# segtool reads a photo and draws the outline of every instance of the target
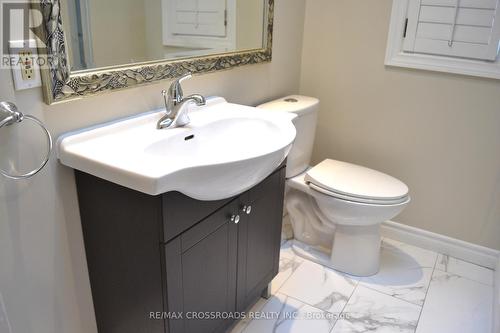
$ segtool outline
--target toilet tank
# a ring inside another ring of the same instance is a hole
[[[297,135],[292,148],[288,156],[286,175],[287,179],[293,177],[305,171],[310,164],[315,135],[317,120],[317,115],[319,107],[319,100],[315,98],[311,97],[295,95],[285,97],[257,106],[260,108],[272,111],[283,111],[296,113],[297,117],[293,121],[297,131]]]

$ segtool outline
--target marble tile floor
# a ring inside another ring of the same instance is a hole
[[[250,316],[231,327],[230,333],[329,333],[372,332],[388,333],[397,332],[434,333],[490,333],[492,329],[493,279],[494,274],[492,270],[427,250],[385,238],[382,243],[381,266],[379,273],[371,277],[361,278],[347,275],[304,259],[295,255],[287,242],[282,245],[280,260],[280,271],[273,281],[271,290],[272,296],[267,300],[261,299],[246,313]]]

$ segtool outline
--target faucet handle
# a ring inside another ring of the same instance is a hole
[[[185,74],[180,77],[176,80],[179,84],[180,83],[185,80],[188,79],[192,78],[192,73],[189,72]]]
[[[181,85],[182,81],[192,78],[192,74],[190,73],[186,73],[180,77],[175,80],[171,85],[169,89],[169,95],[174,101],[179,102],[183,97],[183,91]]]
[[[167,115],[168,114],[172,111],[169,108],[169,100],[170,98],[166,90],[162,90],[161,93],[163,97],[166,111]]]

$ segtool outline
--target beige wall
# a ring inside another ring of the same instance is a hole
[[[321,105],[314,157],[316,162],[328,157],[360,164],[394,175],[408,184],[413,200],[407,209],[394,220],[413,226],[500,250],[500,81],[422,71],[384,67],[385,48],[392,2],[388,0],[308,0],[307,4],[303,50],[301,93],[320,97]]]
[[[0,177],[0,288],[12,328],[13,333],[95,333],[96,331],[84,251],[73,175],[70,169],[61,166],[53,155],[51,162],[41,174],[29,181],[8,181]],[[246,104],[253,104],[292,93],[297,93],[299,89],[304,0],[276,0],[274,55],[272,63],[244,67],[196,77],[185,84],[185,92],[224,96],[231,101]],[[36,115],[44,121],[55,136],[63,132],[154,109],[162,105],[160,90],[168,86],[169,82],[121,91],[50,107],[43,104],[40,89],[14,92],[10,71],[0,69],[0,95],[2,100],[10,100],[16,103],[23,112]],[[17,144],[14,139],[6,144]],[[24,132],[16,135],[28,134]]]
[[[251,1],[245,0],[236,0],[236,49],[239,50],[261,48],[263,45],[263,29],[264,25],[263,18],[263,13],[265,13],[264,4],[264,0],[255,0]]]
[[[90,17],[92,32],[93,55],[95,67],[101,67],[124,64],[140,61],[148,61],[146,33],[146,24],[147,20],[145,15],[146,7],[143,1],[131,0],[90,0]],[[130,40],[134,41],[132,44]]]
[[[145,21],[145,31],[147,59],[151,60],[162,59],[165,57],[165,50],[163,49],[162,30],[162,0],[144,0],[145,16],[147,18]]]

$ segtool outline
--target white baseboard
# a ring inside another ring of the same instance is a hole
[[[381,229],[382,236],[390,238],[444,254],[469,262],[485,267],[496,270],[500,257],[500,251],[477,245],[449,237],[399,223],[391,221],[387,221],[382,224]]]

